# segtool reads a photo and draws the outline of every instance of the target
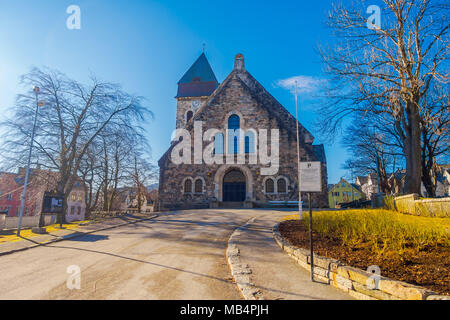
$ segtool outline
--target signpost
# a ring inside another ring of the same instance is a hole
[[[51,192],[45,192],[44,197],[42,209],[42,214],[61,215],[63,214],[63,209],[64,195],[60,194],[58,194],[55,189],[55,191]],[[60,228],[63,228],[62,227],[61,222],[60,224]]]
[[[63,195],[61,195],[55,192],[45,192],[44,196],[43,203],[42,213],[47,214],[61,214],[63,209],[63,203],[64,199]]]
[[[32,230],[33,233],[42,234],[46,234],[45,221],[45,215],[57,215],[62,213],[64,197],[55,191],[51,192],[45,192],[43,199],[42,208],[39,217],[39,223],[37,227],[33,227]]]
[[[311,281],[314,281],[314,262],[313,243],[312,232],[313,228],[312,219],[312,203],[311,196],[312,192],[322,192],[321,166],[321,162],[300,162],[300,191],[308,193],[309,207],[309,226],[310,248],[310,257],[311,277]]]

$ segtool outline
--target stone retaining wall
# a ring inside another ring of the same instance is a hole
[[[412,194],[408,195],[396,197],[394,199],[396,210],[402,213],[415,215],[419,216],[434,217],[450,217],[450,198],[420,199],[418,194]]]
[[[333,286],[347,293],[357,299],[364,300],[450,300],[450,296],[443,296],[427,289],[373,274],[353,267],[347,266],[338,260],[314,255],[314,278]],[[301,266],[310,272],[310,254],[309,250],[294,247],[286,240],[282,238],[278,230],[279,224],[277,224],[273,230],[274,239],[283,250]]]

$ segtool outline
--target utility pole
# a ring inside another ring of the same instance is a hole
[[[298,104],[297,83],[297,81],[295,81],[295,94],[296,114],[296,120],[297,118],[296,125],[297,145],[297,150],[298,178],[298,188],[299,216],[300,221],[302,218],[302,202],[300,184],[300,150],[299,141],[300,143],[299,136],[299,125]]]
[[[29,178],[30,169],[30,165],[32,153],[33,143],[34,141],[35,129],[37,121],[38,111],[39,106],[43,106],[43,103],[39,103],[38,99],[39,89],[38,87],[34,87],[33,91],[35,92],[36,102],[35,114],[30,145],[28,161],[26,171],[25,177],[24,188],[22,195],[20,211],[19,216],[18,225],[17,236],[20,236],[21,227],[24,209],[26,199],[26,195]]]

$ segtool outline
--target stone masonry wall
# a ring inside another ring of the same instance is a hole
[[[250,200],[256,203],[263,204],[270,200],[298,200],[297,183],[297,159],[296,136],[292,135],[289,130],[285,130],[285,124],[281,123],[254,99],[243,82],[236,76],[226,83],[221,93],[216,95],[208,107],[201,110],[195,117],[195,121],[203,121],[203,134],[206,130],[214,128],[221,130],[225,134],[228,119],[231,114],[237,114],[241,119],[241,129],[245,130],[253,128],[257,131],[264,129],[268,130],[268,148],[270,154],[270,129],[280,129],[280,166],[279,171],[273,178],[282,176],[288,178],[288,194],[264,194],[264,180],[267,176],[262,176],[260,170],[261,166],[248,164],[248,155],[246,161],[246,165],[236,165],[232,167],[241,168],[246,176],[247,182],[252,181],[252,194]],[[220,197],[217,174],[224,165],[200,165],[190,164],[174,165],[170,158],[171,148],[161,163],[159,201],[161,210],[170,209],[207,208],[212,199]],[[183,194],[183,182],[186,177],[202,177],[206,183],[203,194]],[[326,181],[326,164],[323,165],[324,192],[313,196],[313,207],[323,207],[327,205]],[[311,143],[302,142],[300,150],[302,161],[316,161],[317,157],[314,153]],[[186,106],[190,106],[189,100],[179,101],[179,112],[183,112]],[[194,138],[193,127],[191,123],[187,129],[191,132],[192,144]],[[203,149],[212,142],[203,142]],[[306,201],[306,194],[302,200]],[[194,151],[192,146],[192,158]]]
[[[186,112],[191,109],[194,113],[194,114],[198,111],[199,107],[200,106],[194,107],[192,106],[193,101],[199,101],[201,106],[201,104],[209,97],[185,97],[181,98],[177,98],[177,103],[176,124],[176,128],[184,128],[186,124],[185,118]]]

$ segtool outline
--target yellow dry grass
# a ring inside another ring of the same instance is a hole
[[[10,242],[15,242],[25,240],[22,238],[31,238],[36,237],[42,235],[33,233],[31,229],[24,229],[22,230],[21,231],[21,237],[16,236],[16,231],[15,231],[11,234],[6,234],[4,235],[0,234],[0,245],[1,243]],[[67,230],[72,230],[78,228],[80,223],[83,223],[88,221],[78,221],[71,223],[67,224],[63,224],[63,228]],[[45,227],[48,233],[52,234],[58,231],[62,231],[59,228],[59,224],[54,224]]]
[[[313,230],[323,235],[334,238],[340,239],[345,246],[354,246],[363,245],[368,246],[374,254],[381,255],[387,251],[394,252],[401,255],[407,250],[411,250],[418,251],[428,247],[432,247],[443,246],[450,249],[449,231],[450,232],[450,218],[433,218],[407,215],[394,211],[379,209],[356,209],[354,210],[332,211],[319,211],[313,213]],[[303,221],[307,227],[309,224],[309,214],[304,214]],[[286,216],[284,220],[298,219],[298,215]]]

